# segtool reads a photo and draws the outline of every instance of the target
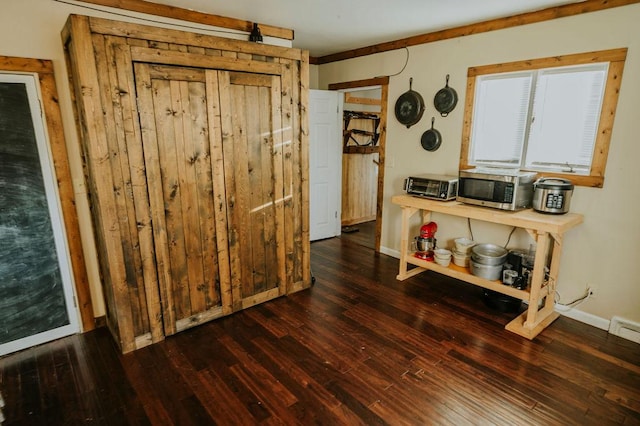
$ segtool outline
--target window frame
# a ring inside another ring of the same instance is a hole
[[[468,68],[462,140],[459,167],[462,171],[476,166],[469,164],[472,128],[473,108],[475,104],[476,78],[483,75],[522,71],[540,70],[540,69],[605,62],[609,62],[609,69],[606,80],[603,100],[590,170],[588,175],[580,175],[573,173],[547,172],[532,170],[537,172],[540,176],[552,176],[570,179],[577,186],[602,187],[604,183],[604,177],[613,126],[620,88],[627,52],[627,48],[614,49],[551,57],[474,67]]]

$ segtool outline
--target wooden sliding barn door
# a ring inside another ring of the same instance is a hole
[[[282,130],[280,77],[260,74],[219,71],[218,76],[220,107],[228,209],[229,243],[234,310],[245,308],[285,294],[286,289],[284,211],[285,198],[283,168],[283,147],[293,142],[283,137],[291,132]]]
[[[211,70],[188,67],[137,63],[135,70],[147,178],[154,229],[154,236],[165,334],[171,334],[208,320],[285,294],[286,282],[283,224],[284,220],[283,143],[280,125],[280,97],[279,76]]]
[[[231,302],[226,235],[226,208],[221,140],[215,137],[219,132],[219,114],[216,115],[217,93],[211,91],[205,70],[187,67],[135,64],[135,71],[145,164],[153,223],[155,252],[162,305],[163,324],[166,336],[231,312]]]

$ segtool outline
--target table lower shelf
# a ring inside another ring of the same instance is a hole
[[[451,263],[447,268],[434,262],[415,257],[413,253],[408,253],[405,262],[417,267],[408,270],[401,267],[401,271],[406,270],[397,275],[397,280],[404,280],[429,270],[467,282],[481,287],[523,300],[528,302],[530,307],[539,305],[540,300],[549,295],[550,287],[546,281],[542,285],[537,300],[531,300],[531,294],[529,290],[521,290],[505,285],[499,280],[492,281],[471,274],[469,268],[461,267]],[[560,315],[553,310],[553,303],[536,312],[535,321],[528,321],[530,309],[525,311],[506,325],[504,328],[531,340]]]
[[[492,281],[473,275],[468,268],[457,266],[452,262],[449,266],[445,267],[433,262],[415,257],[413,253],[408,253],[406,263],[411,264],[418,267],[409,270],[404,274],[400,273],[397,277],[398,280],[404,280],[427,270],[432,270],[441,274],[445,275],[494,291],[526,301],[531,302],[530,297],[530,292],[527,290],[521,290],[505,285],[499,280]],[[548,294],[548,286],[544,282],[539,297],[542,298]],[[536,305],[539,302],[535,301]]]

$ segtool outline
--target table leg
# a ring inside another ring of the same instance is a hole
[[[544,283],[546,262],[549,251],[549,233],[543,232],[537,234],[536,241],[537,245],[534,262],[534,268],[531,281],[528,309],[522,314],[508,324],[505,328],[522,336],[532,339],[540,333],[545,328],[560,315],[553,310],[553,300],[555,293],[555,289],[549,288],[548,291],[542,292],[542,288]],[[542,295],[546,295],[546,299],[543,308],[539,310],[539,302]],[[552,259],[552,266],[555,266],[557,272],[558,264],[554,265]]]
[[[555,297],[557,281],[559,270],[562,247],[562,236],[557,234],[551,234],[553,239],[552,243],[548,285],[549,286],[548,295],[545,301],[545,309],[549,309],[553,310],[555,307]]]
[[[406,207],[402,206],[401,239],[399,269],[399,273],[396,279],[403,280],[408,278],[407,269],[407,258],[409,250],[409,224],[410,218],[419,210],[411,207]]]

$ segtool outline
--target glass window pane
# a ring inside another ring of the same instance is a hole
[[[533,106],[533,118],[529,136],[525,164],[529,168],[563,170],[570,168],[580,173],[588,173],[590,168],[602,101],[607,71],[607,63],[592,65],[551,69],[540,71],[536,85]]]
[[[491,164],[517,167],[521,165],[522,151],[526,128],[532,78],[532,72],[484,76],[478,79],[476,88],[472,134],[471,155],[471,164]]]

